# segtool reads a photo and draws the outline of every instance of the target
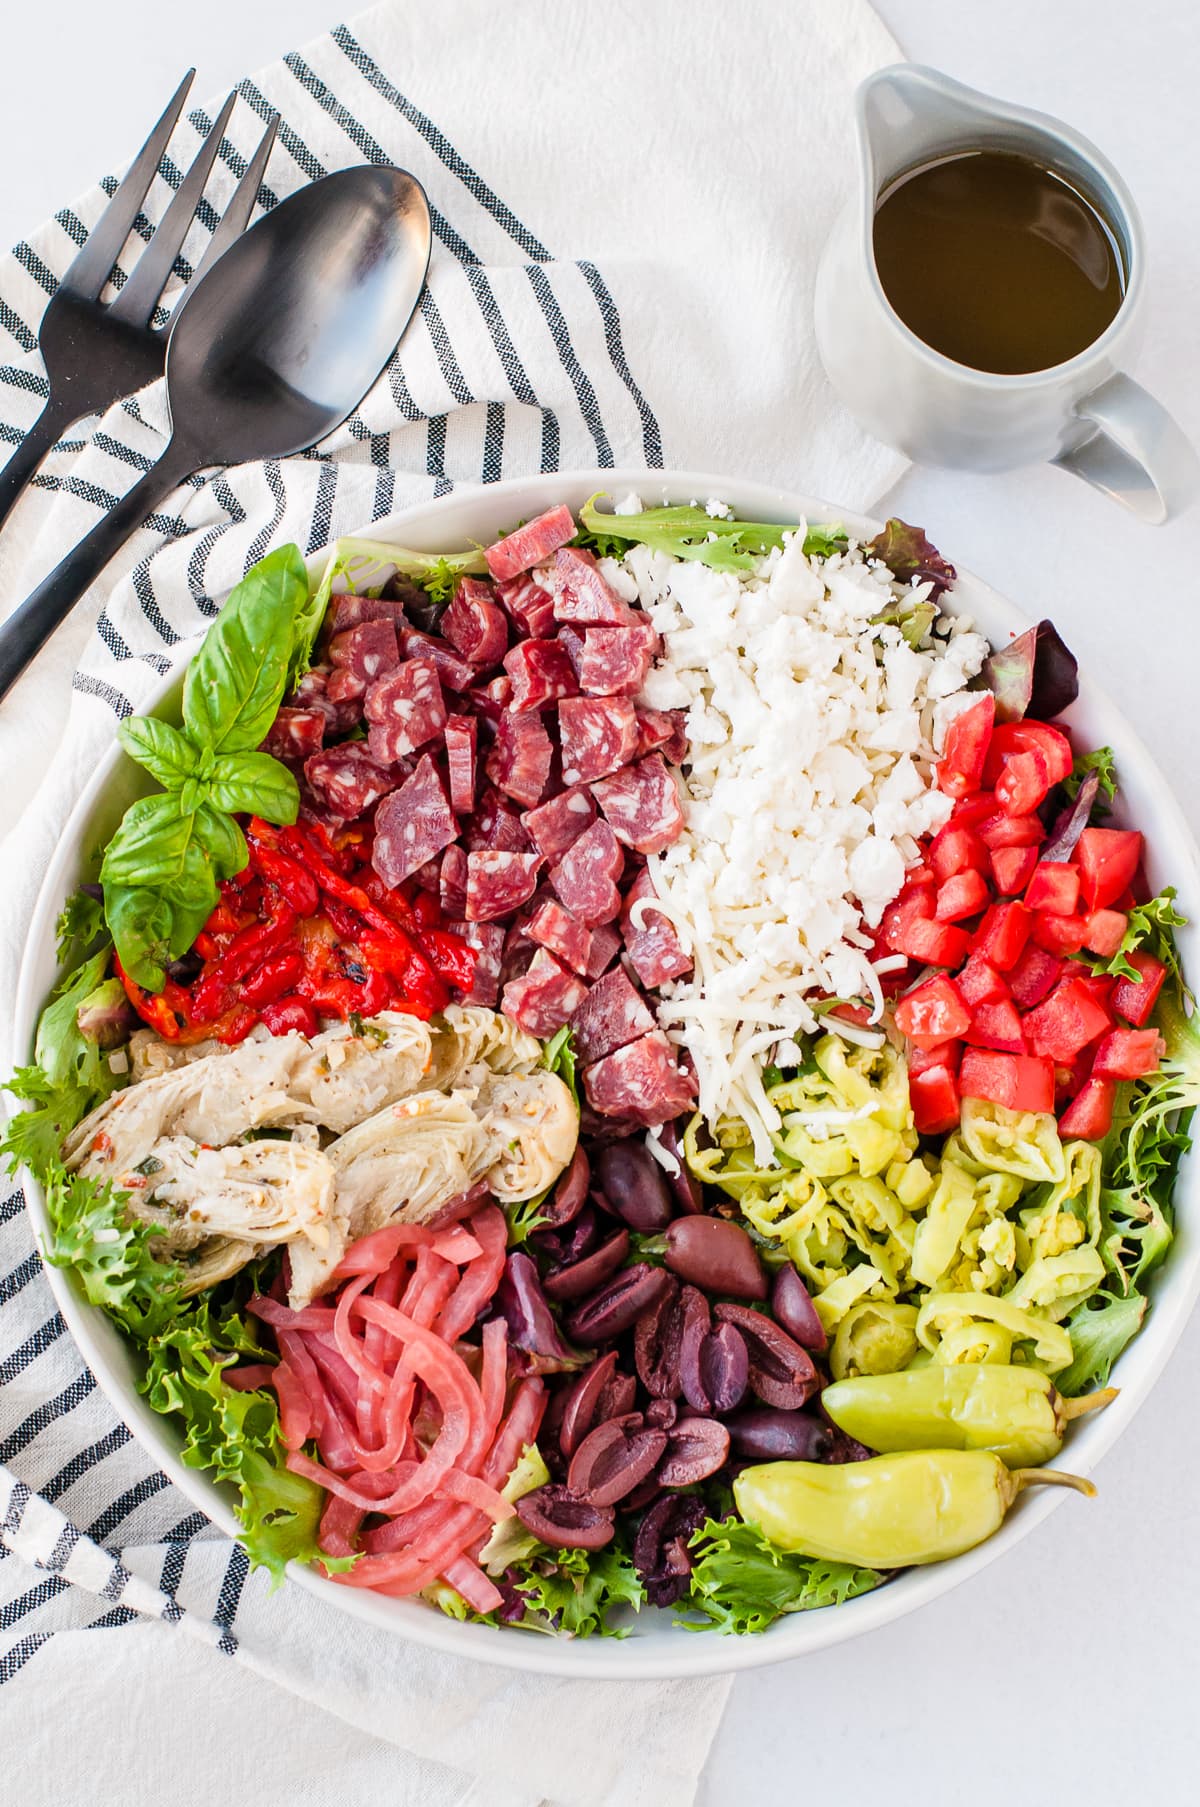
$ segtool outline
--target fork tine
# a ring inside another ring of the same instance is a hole
[[[192,68],[186,74],[168,105],[63,278],[63,287],[84,298],[94,300],[98,298],[119,255],[149,188],[183,107],[196,72]]]
[[[112,317],[141,328],[148,324],[193,220],[237,97],[234,91],[229,96],[157,227],[111,308]]]
[[[216,261],[243,232],[250,218],[272,149],[279,122],[279,114],[272,114],[258,146],[235,190],[208,244],[192,279],[193,285],[205,275]]]

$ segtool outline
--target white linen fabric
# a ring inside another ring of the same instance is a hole
[[[811,336],[811,287],[817,252],[853,179],[851,91],[896,48],[865,0],[668,4],[614,0],[602,11],[535,0],[499,12],[488,0],[442,0],[437,8],[383,4],[243,83],[204,211],[175,270],[183,284],[273,108],[283,121],[260,198],[262,208],[330,170],[368,160],[412,169],[431,197],[435,250],[423,303],[386,373],[343,428],[306,457],[192,478],[132,539],[0,708],[0,826],[9,827],[0,926],[0,994],[11,1001],[36,888],[70,805],[117,725],[188,651],[245,569],[274,545],[295,539],[306,552],[409,503],[529,471],[637,464],[751,474],[863,509],[898,475],[899,459],[860,434],[823,383]],[[294,1587],[276,1594],[153,1465],[101,1395],[52,1302],[18,1187],[0,1199],[0,1677],[15,1708],[44,1673],[77,1701],[111,1663],[149,1680],[188,1632],[187,1664],[221,1652],[323,1713],[412,1755],[394,1771],[398,1799],[628,1804],[689,1802],[724,1700],[725,1680],[657,1685],[561,1683],[453,1660],[369,1632]],[[49,458],[0,535],[0,612],[7,613],[161,452],[169,422],[161,383],[76,426]],[[116,183],[110,176],[0,261],[0,441],[17,444],[47,393],[35,335],[48,296]],[[182,120],[136,230],[146,239],[214,116],[206,106]],[[270,1792],[265,1752],[254,1785],[260,1803],[302,1797]],[[5,1071],[28,1052],[0,1046]]]

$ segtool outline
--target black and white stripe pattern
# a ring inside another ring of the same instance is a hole
[[[330,170],[363,160],[396,163],[417,174],[432,201],[435,243],[428,290],[393,364],[343,429],[311,456],[191,480],[137,536],[98,586],[104,605],[76,675],[71,731],[100,745],[211,618],[226,591],[269,546],[294,537],[306,551],[397,507],[471,483],[578,465],[663,465],[662,437],[653,407],[630,362],[619,311],[601,265],[558,257],[374,59],[362,33],[344,26],[255,80],[246,80],[216,167],[226,195],[244,169],[264,117],[277,107],[283,120],[260,200],[264,206]],[[142,1615],[180,1623],[230,1655],[238,1648],[238,1609],[264,1592],[264,1580],[169,1483],[116,1419],[67,1333],[44,1278],[19,1189],[0,1199],[0,1683],[20,1671],[58,1629],[125,1624]],[[30,560],[46,569],[51,551],[81,536],[160,452],[167,422],[159,386],[72,430],[35,478],[38,496],[22,502]],[[0,443],[19,444],[47,391],[35,344],[40,312],[115,183],[111,177],[0,263]],[[180,128],[134,233],[146,240],[212,119],[199,109]],[[219,215],[206,207],[185,246],[175,280],[190,274]]]

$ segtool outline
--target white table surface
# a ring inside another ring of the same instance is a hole
[[[1200,1674],[1200,1565],[1197,1561],[1200,1425],[1195,1396],[1200,1344],[1197,1320],[1132,1428],[1100,1468],[1098,1501],[1065,1507],[1003,1562],[912,1618],[821,1657],[757,1671],[736,1683],[700,1795],[704,1807],[838,1798],[927,1807],[969,1799],[973,1806],[1123,1807],[1132,1798],[1167,1807],[1196,1800],[1196,1697]],[[1193,98],[1200,83],[1200,26],[1189,0],[1010,0],[988,7],[955,0],[875,0],[907,52],[974,84],[1065,116],[1097,141],[1124,172],[1145,215],[1151,270],[1151,325],[1138,372],[1200,441],[1200,363],[1195,324],[1200,278]],[[1060,472],[1038,470],[988,480],[926,470],[909,474],[890,498],[894,511],[928,526],[939,546],[1038,614],[1053,614],[1081,659],[1132,716],[1198,827],[1196,698],[1200,576],[1195,551],[1200,509],[1170,529],[1147,529]],[[138,0],[22,7],[19,38],[10,32],[0,93],[0,239],[9,244],[140,139],[149,96],[165,93],[189,61],[199,61],[198,94],[208,94],[330,24],[330,0],[209,0],[202,6],[147,7]],[[139,1761],[133,1714],[109,1719],[95,1800],[108,1801],[104,1779]],[[323,1799],[338,1807],[357,1793],[347,1740],[333,1738]],[[202,1680],[193,1658],[164,1675],[163,1710],[186,1716]],[[274,1691],[246,1676],[241,1686],[248,1717],[272,1717]],[[610,51],[601,58],[602,80],[619,74]],[[183,1799],[164,1775],[162,1801]],[[734,55],[737,7],[729,6]]]

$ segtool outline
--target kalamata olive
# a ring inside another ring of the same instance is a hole
[[[628,1230],[620,1230],[581,1260],[547,1275],[542,1284],[547,1296],[557,1302],[570,1301],[584,1297],[605,1281],[621,1267],[629,1251],[630,1239]]]
[[[591,1346],[612,1340],[632,1328],[642,1313],[648,1309],[669,1289],[670,1277],[664,1270],[646,1263],[637,1263],[622,1270],[575,1309],[567,1320],[567,1330],[573,1340]]]
[[[559,1179],[551,1195],[540,1207],[540,1214],[545,1220],[548,1227],[562,1227],[577,1217],[587,1201],[590,1182],[590,1166],[586,1152],[580,1142],[576,1147],[572,1161]]]
[[[668,1275],[666,1286],[658,1298],[638,1319],[634,1327],[634,1359],[639,1379],[653,1398],[676,1398],[680,1387],[680,1347],[682,1327],[678,1282]]]
[[[582,1440],[595,1425],[610,1418],[623,1416],[631,1410],[636,1394],[635,1377],[616,1372],[618,1353],[614,1350],[599,1358],[574,1382],[566,1393],[564,1403],[558,1418],[558,1442],[564,1456],[568,1461]]]
[[[646,1423],[656,1428],[670,1431],[678,1416],[678,1405],[674,1399],[656,1398],[651,1400],[645,1412]]]
[[[568,1473],[568,1485],[573,1493],[597,1506],[611,1507],[637,1487],[657,1466],[667,1446],[667,1432],[646,1426],[640,1413],[633,1413],[601,1423],[587,1435],[572,1456]]]
[[[568,1347],[562,1338],[540,1283],[535,1263],[529,1255],[520,1250],[508,1255],[495,1296],[496,1307],[507,1323],[511,1348],[524,1352],[524,1360],[514,1365],[524,1374],[564,1372],[584,1365],[590,1357]]]
[[[721,1321],[705,1338],[699,1351],[699,1371],[700,1389],[707,1397],[710,1405],[696,1409],[709,1410],[720,1416],[735,1410],[741,1404],[749,1384],[749,1354],[745,1340],[733,1324]]]
[[[642,1142],[629,1140],[610,1144],[600,1151],[596,1164],[596,1174],[600,1189],[615,1212],[632,1229],[646,1235],[664,1230],[675,1214],[663,1171]]]
[[[649,1604],[664,1608],[675,1603],[688,1592],[692,1565],[689,1547],[690,1538],[704,1523],[707,1513],[703,1502],[697,1498],[668,1495],[651,1506],[638,1530],[633,1547],[633,1561],[644,1584]]]
[[[715,1315],[721,1321],[731,1323],[739,1330],[748,1347],[750,1387],[765,1404],[787,1410],[800,1408],[820,1389],[820,1378],[809,1354],[790,1336],[769,1318],[744,1306],[722,1302],[715,1307]]]
[[[701,1371],[701,1349],[711,1330],[711,1314],[707,1299],[696,1287],[687,1286],[682,1290],[685,1303],[679,1352],[679,1369],[680,1387],[687,1402],[698,1412],[711,1411],[712,1402]]]
[[[817,1462],[824,1461],[832,1450],[833,1440],[830,1428],[814,1415],[805,1412],[751,1407],[732,1415],[726,1422],[735,1455],[752,1460],[791,1460]]]
[[[604,1509],[578,1498],[566,1486],[549,1484],[530,1492],[515,1502],[516,1513],[522,1524],[538,1539],[552,1548],[597,1550],[607,1545],[614,1535],[614,1516],[611,1509]]]
[[[767,1280],[751,1239],[741,1227],[724,1219],[710,1216],[687,1216],[674,1220],[666,1229],[664,1262],[674,1273],[711,1293],[740,1299],[765,1300],[767,1296]]]
[[[679,1210],[687,1214],[700,1214],[704,1209],[701,1186],[687,1167],[680,1124],[686,1120],[680,1119],[660,1126],[659,1139],[662,1146],[677,1162],[676,1173],[666,1172],[667,1183]]]
[[[557,1229],[548,1227],[534,1232],[529,1239],[530,1246],[536,1253],[555,1267],[567,1266],[581,1260],[598,1246],[610,1224],[607,1214],[601,1219],[593,1204],[588,1202],[571,1222]]]
[[[826,1332],[806,1287],[797,1271],[790,1262],[778,1270],[771,1291],[771,1311],[777,1322],[804,1348],[816,1352],[823,1352],[827,1346]]]
[[[699,1415],[684,1415],[679,1418],[667,1434],[668,1441],[667,1452],[656,1471],[661,1485],[671,1488],[693,1485],[713,1475],[728,1459],[730,1448],[730,1435],[725,1425],[712,1418]]]

